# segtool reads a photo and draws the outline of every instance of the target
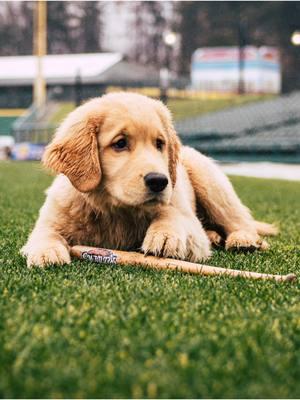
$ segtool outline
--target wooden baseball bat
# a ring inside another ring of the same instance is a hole
[[[207,275],[211,276],[222,275],[234,277],[241,277],[250,279],[273,280],[281,282],[289,281],[295,281],[297,278],[295,274],[281,275],[276,275],[261,273],[216,267],[179,260],[167,258],[162,258],[154,256],[146,256],[140,253],[106,249],[84,246],[73,246],[71,249],[71,255],[80,259],[87,260],[98,263],[125,265],[141,265],[159,270],[173,270],[192,274]]]

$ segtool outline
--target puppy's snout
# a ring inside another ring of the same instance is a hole
[[[144,180],[147,187],[153,192],[158,193],[164,190],[168,183],[168,179],[164,174],[156,173],[148,173],[145,177],[144,175]]]

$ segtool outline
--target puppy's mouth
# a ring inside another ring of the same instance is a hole
[[[148,206],[159,204],[164,202],[164,198],[163,194],[158,194],[154,195],[149,195],[143,203],[145,205],[150,205]]]

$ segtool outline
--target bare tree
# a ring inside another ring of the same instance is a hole
[[[88,2],[56,1],[47,1],[47,50],[48,54],[59,54],[85,52],[95,52],[101,50],[101,26],[100,13],[101,7],[99,2],[87,1]],[[20,1],[8,2],[0,2],[0,55],[13,55],[32,54],[33,50],[33,14],[35,2]]]
[[[143,64],[149,64],[149,63],[158,67],[162,65],[164,54],[163,34],[167,26],[167,21],[164,12],[164,5],[162,2],[154,1],[138,1],[133,3],[132,8],[133,6],[134,20],[133,27],[135,34],[135,38],[133,42],[133,48],[131,56],[132,59]]]
[[[89,1],[81,1],[73,4],[72,25],[72,32],[74,52],[97,52],[101,51],[101,45],[100,41],[101,37],[101,2]]]
[[[33,19],[32,14],[33,3],[29,2],[20,3],[16,2],[2,2],[0,16],[0,55],[32,54],[32,35],[33,33],[32,24]]]
[[[57,1],[52,1],[47,3],[47,48],[49,54],[59,54],[70,53],[74,51],[74,46],[71,34],[70,24],[71,14],[69,8],[69,2]]]

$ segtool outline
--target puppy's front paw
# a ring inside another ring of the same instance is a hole
[[[43,245],[39,245],[27,244],[21,249],[21,254],[27,258],[27,266],[30,268],[35,266],[42,267],[46,267],[52,264],[62,265],[63,264],[68,264],[72,261],[68,250],[66,246],[62,243],[58,241],[54,242],[49,242]]]
[[[260,238],[257,234],[253,234],[245,231],[237,231],[230,233],[226,240],[225,246],[227,250],[238,250],[245,251],[266,250],[268,247],[268,243]]]
[[[193,231],[178,228],[171,231],[166,229],[161,230],[150,227],[148,230],[142,246],[142,251],[146,254],[152,254],[156,256],[170,257],[195,262],[209,258],[211,254],[210,245],[208,238],[201,229]]]
[[[159,231],[150,228],[147,233],[143,242],[142,247],[142,251],[146,254],[152,254],[156,256],[171,257],[173,258],[184,259],[187,251],[186,246],[186,238],[183,232],[181,234],[180,232],[174,233],[166,231]]]
[[[189,261],[193,262],[197,262],[202,261],[208,259],[211,255],[211,253],[210,242],[208,238],[205,234],[201,232],[197,232],[197,234],[192,234],[188,235],[187,242],[187,252],[186,259]]]

